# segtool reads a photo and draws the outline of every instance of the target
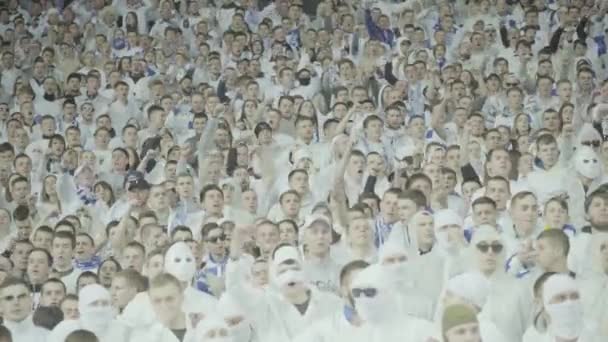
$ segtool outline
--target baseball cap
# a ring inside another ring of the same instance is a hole
[[[145,179],[145,177],[143,173],[139,171],[133,171],[133,170],[128,172],[125,178],[125,183],[128,191],[145,190],[149,189],[150,187],[149,183]]]
[[[312,225],[318,222],[324,223],[327,227],[331,228],[331,224],[329,219],[324,215],[320,214],[312,214],[306,218],[303,228],[306,229],[310,228]]]

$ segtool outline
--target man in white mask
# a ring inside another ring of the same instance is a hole
[[[191,286],[193,277],[196,271],[195,258],[191,250],[186,243],[180,241],[175,243],[169,248],[165,254],[164,263],[164,270],[179,280],[183,289],[184,300],[182,308],[187,315],[187,325],[189,330],[193,330],[197,323],[215,309],[217,300],[211,296],[198,290]],[[139,329],[156,323],[156,319],[152,311],[149,297],[147,292],[143,292],[136,295],[134,299],[126,306],[120,319],[128,325]]]
[[[429,321],[418,319],[407,315],[401,302],[395,299],[398,295],[387,283],[384,277],[384,272],[378,264],[367,267],[357,274],[352,281],[350,289],[356,312],[363,321],[365,329],[360,331],[350,341],[380,342],[392,341],[425,342],[432,338],[438,339],[438,332]]]
[[[245,233],[237,228],[233,234],[231,245],[231,257],[227,268],[226,277],[227,293],[233,296],[242,306],[248,316],[254,318],[254,326],[261,341],[291,341],[307,327],[336,311],[342,305],[340,299],[332,294],[324,292],[318,290],[307,281],[302,266],[302,259],[297,248],[287,244],[278,245],[272,254],[272,260],[270,264],[270,287],[261,295],[252,289],[247,279],[242,278],[247,272],[243,265],[247,257],[242,254]]]
[[[389,286],[400,296],[404,303],[406,303],[405,308],[406,313],[415,317],[427,319],[431,319],[434,311],[434,298],[429,297],[421,290],[426,284],[422,283],[416,273],[416,264],[413,262],[419,257],[412,253],[405,248],[403,242],[398,240],[399,234],[390,234],[388,240],[380,247],[378,262],[384,278]]]
[[[200,323],[197,327],[195,331],[194,338],[185,342],[198,342],[202,341],[209,342],[239,342],[232,334],[230,329],[227,323],[222,320],[218,317],[211,317]]]
[[[543,287],[543,304],[548,323],[547,331],[540,338],[533,341],[545,342],[562,341],[590,342],[601,341],[593,322],[586,322],[584,317],[583,306],[577,284],[573,278],[565,274],[554,274],[545,283]]]
[[[232,336],[233,342],[252,342],[257,341],[254,330],[253,329],[252,322],[246,314],[239,302],[234,297],[228,293],[224,293],[218,302],[217,307],[218,313],[228,327],[228,329]],[[197,333],[199,330],[197,326]]]
[[[98,284],[92,284],[84,287],[80,292],[78,306],[80,316],[78,320],[64,320],[54,328],[48,338],[48,342],[63,342],[70,333],[76,330],[83,329],[93,332],[101,342],[113,342],[126,340],[128,333],[128,328],[119,321],[114,320],[115,312],[111,305],[111,296],[107,289]]]
[[[569,187],[568,196],[569,212],[572,222],[575,227],[581,227],[586,224],[585,211],[584,205],[586,196],[597,188],[600,184],[602,180],[602,164],[600,159],[596,152],[590,146],[579,145],[573,157],[573,170],[572,174],[577,176],[569,178],[571,183]]]

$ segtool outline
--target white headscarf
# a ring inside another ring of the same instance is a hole
[[[102,336],[109,327],[114,317],[114,312],[111,306],[111,296],[107,289],[98,284],[90,284],[81,289],[79,296],[78,308],[80,313],[79,321],[81,322],[83,328],[91,331],[98,336]],[[93,303],[99,301],[105,301],[105,303],[93,306]]]
[[[236,342],[232,336],[229,329],[227,324],[221,319],[216,315],[212,315],[214,316],[209,317],[197,325],[195,332],[196,341],[213,342]],[[207,337],[208,333],[215,331],[217,333],[212,337]],[[227,336],[220,336],[220,331],[226,331]]]
[[[548,331],[552,336],[568,339],[573,339],[581,336],[584,326],[583,309],[581,300],[568,298],[564,301],[559,303],[551,303],[552,299],[557,295],[572,292],[578,292],[578,287],[575,280],[567,274],[555,274],[548,278],[543,287],[543,302],[545,310],[550,318],[548,327]]]
[[[243,320],[237,324],[229,327],[232,337],[233,335],[234,342],[248,342],[251,340],[252,332],[251,321],[246,315],[245,311],[235,298],[228,293],[224,293],[220,299],[217,306],[220,317],[224,320],[242,316]]]
[[[350,286],[350,290],[357,289],[376,289],[377,293],[372,297],[367,297],[363,295],[359,297],[353,297],[354,305],[357,312],[362,319],[368,323],[376,325],[390,322],[392,319],[399,318],[400,315],[395,315],[391,308],[397,308],[394,294],[384,277],[385,273],[379,265],[375,264],[368,267],[359,272],[353,279]]]

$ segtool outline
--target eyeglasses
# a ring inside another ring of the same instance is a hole
[[[361,289],[355,288],[356,289],[352,289],[351,293],[354,298],[358,298],[364,296],[368,298],[372,298],[376,296],[378,291],[374,288],[365,288]]]
[[[210,237],[204,240],[207,242],[212,243],[216,243],[220,241],[224,241],[226,240],[226,236],[224,235],[220,235],[218,236]]]
[[[486,252],[487,254],[490,249],[494,254],[498,254],[503,250],[504,246],[502,244],[498,243],[486,244],[488,243],[480,243],[476,245],[476,246],[479,251],[485,254]]]
[[[581,142],[582,145],[595,148],[599,148],[601,144],[602,143],[598,140],[593,140],[595,141],[585,141]]]

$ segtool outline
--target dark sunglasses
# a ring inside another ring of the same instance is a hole
[[[491,249],[494,254],[498,254],[502,251],[504,247],[502,244],[498,243],[489,244],[485,243],[481,243],[476,245],[477,249],[481,252],[485,254],[486,253]]]
[[[376,296],[377,294],[377,289],[373,288],[368,288],[360,289],[356,288],[351,290],[353,298],[358,298],[364,296],[368,298],[372,298]]]
[[[585,141],[581,142],[582,145],[595,148],[599,148],[601,144],[602,143],[598,140],[594,140],[592,141]]]
[[[218,236],[212,237],[210,237],[204,240],[207,242],[212,243],[216,243],[220,241],[225,241],[226,239],[226,235],[222,235],[224,234]]]

